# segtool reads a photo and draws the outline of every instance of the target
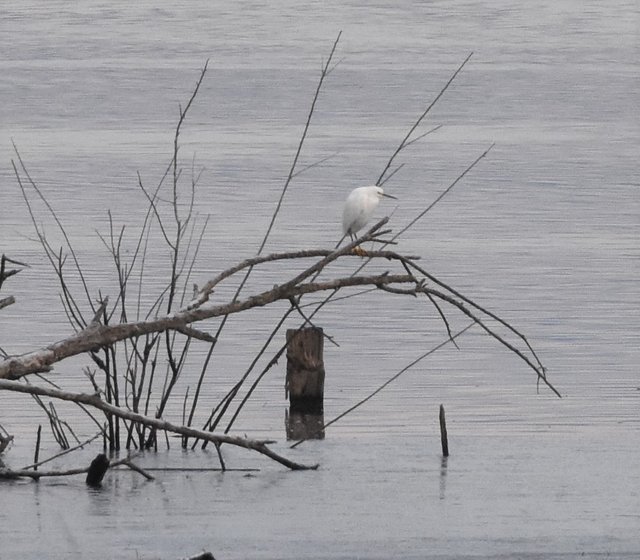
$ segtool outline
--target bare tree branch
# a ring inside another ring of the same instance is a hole
[[[333,68],[329,68],[341,36],[342,32],[339,32],[335,40],[326,63],[324,65],[321,74],[311,105],[301,138],[286,180],[276,207],[262,242],[257,253],[261,254],[270,235],[284,198],[296,170],[298,160],[305,142],[315,108],[324,80]]]
[[[402,140],[397,148],[388,161],[375,184],[378,184],[383,180],[386,173],[399,153],[405,148],[413,142],[410,138],[413,133],[442,96],[469,60],[473,54],[473,52],[467,56],[440,91],[415,122]]]
[[[147,334],[181,329],[194,322],[241,312],[252,308],[264,306],[280,300],[285,300],[306,294],[350,287],[370,285],[378,286],[407,283],[412,283],[416,280],[408,274],[396,275],[381,274],[368,276],[341,278],[319,282],[292,285],[291,281],[243,300],[239,300],[206,308],[202,307],[171,314],[165,317],[143,321],[110,325],[92,325],[76,334],[40,350],[17,357],[9,357],[0,363],[0,379],[17,379],[25,375],[50,371],[53,364],[71,356],[98,349],[122,340]]]
[[[92,311],[95,311],[89,292],[88,286],[78,259],[67,233],[54,209],[44,196],[40,189],[30,175],[16,145],[12,140],[13,147],[23,173],[31,186],[45,205],[51,215],[56,223],[65,240],[67,246],[74,262],[76,270],[82,283],[88,303],[92,306]],[[20,175],[16,166],[12,159],[12,165],[22,191],[23,197],[27,200],[26,191],[20,179]],[[37,231],[37,225],[35,221],[33,222]],[[32,214],[32,221],[34,219]]]

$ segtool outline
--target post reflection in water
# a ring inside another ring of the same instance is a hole
[[[324,422],[324,414],[322,409],[318,410],[304,409],[292,404],[288,410],[285,410],[285,424],[287,440],[325,439]]]
[[[448,460],[448,456],[442,456],[441,461],[439,483],[439,496],[440,500],[444,500],[446,496],[445,497],[446,491],[446,481]]]

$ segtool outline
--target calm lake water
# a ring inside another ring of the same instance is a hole
[[[422,266],[514,324],[537,349],[563,399],[536,388],[535,377],[524,364],[476,328],[460,339],[460,349],[445,347],[402,376],[371,401],[327,430],[327,439],[288,450],[284,432],[284,362],[264,379],[232,432],[279,440],[274,448],[298,461],[322,465],[317,472],[292,473],[240,450],[224,449],[228,466],[260,471],[217,473],[158,471],[155,483],[125,471],[110,476],[101,490],[87,490],[82,478],[1,484],[0,558],[178,558],[209,549],[218,559],[347,558],[637,558],[640,554],[640,234],[639,109],[640,10],[635,0],[606,2],[557,0],[514,5],[502,1],[390,2],[173,2],[4,3],[0,9],[4,53],[0,61],[0,251],[32,266],[2,288],[18,302],[0,313],[0,347],[16,355],[70,334],[52,273],[39,247],[11,167],[13,139],[32,175],[62,220],[84,266],[92,294],[115,294],[112,262],[96,232],[108,233],[108,208],[117,224],[127,224],[126,248],[132,249],[147,207],[135,173],[149,186],[156,185],[169,161],[179,103],[185,103],[207,58],[210,68],[181,135],[185,184],[201,171],[195,200],[198,224],[211,216],[192,281],[200,283],[258,250],[295,152],[322,66],[339,31],[338,64],[325,83],[299,165],[303,167],[332,156],[294,179],[266,251],[333,246],[339,237],[341,204],[351,188],[375,181],[406,131],[470,52],[474,55],[420,130],[443,127],[402,153],[403,169],[384,187],[399,198],[397,209],[385,200],[377,215],[393,212],[390,224],[396,231],[408,223],[493,142],[493,150],[447,197],[402,237],[397,250],[422,256]],[[326,420],[334,418],[446,336],[441,321],[430,307],[404,298],[375,294],[326,306],[316,319],[341,346],[326,345]],[[285,307],[277,306],[230,320],[203,392],[202,422],[207,404],[214,404],[246,369]],[[2,459],[13,468],[31,462],[38,422],[49,440],[47,423],[27,397],[0,394],[0,422],[17,440]],[[143,456],[138,463],[155,468],[218,466],[215,452],[180,452],[176,443],[170,451]],[[148,264],[151,302],[168,276],[167,252],[156,228]],[[58,365],[52,379],[69,389],[89,390],[80,360]],[[438,404],[446,406],[452,456],[443,464],[438,443]],[[99,451],[94,447],[55,464],[61,468],[85,464]],[[60,237],[41,204],[34,205],[54,247]],[[94,428],[60,405],[81,436]],[[272,267],[253,284],[273,284],[282,274]],[[179,395],[194,384],[197,366],[179,381]],[[453,328],[463,328],[467,320],[449,311]],[[182,402],[176,402],[168,417],[179,422]],[[205,350],[196,347],[192,358],[197,365]]]

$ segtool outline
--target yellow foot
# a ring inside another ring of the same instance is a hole
[[[365,257],[369,255],[368,254],[362,247],[358,246],[352,249],[352,253],[361,257]]]

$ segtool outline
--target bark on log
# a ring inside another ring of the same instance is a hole
[[[322,328],[310,327],[302,329],[288,329],[286,333],[287,349],[287,365],[285,389],[285,395],[289,397],[290,405],[294,408],[307,402],[314,407],[314,412],[322,411],[322,405],[324,393],[324,387],[325,373],[323,357],[323,345],[324,341]]]
[[[325,373],[323,357],[324,334],[322,328],[312,327],[301,329],[289,329],[286,334],[287,346],[287,364],[285,388],[285,394],[289,399],[290,405],[289,410],[285,417],[287,440],[297,440],[305,438],[324,439],[323,424],[324,420],[323,407]]]

